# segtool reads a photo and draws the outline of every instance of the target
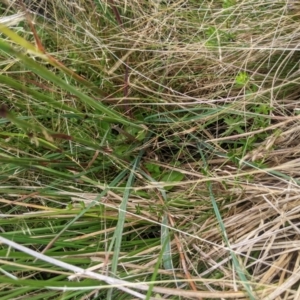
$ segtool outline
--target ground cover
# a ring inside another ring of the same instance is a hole
[[[1,99],[0,120],[0,178],[1,182],[0,217],[0,299],[212,299],[300,299],[299,238],[299,68],[299,11],[296,1],[184,1],[51,0],[45,1],[1,1],[0,50],[1,61],[0,84]]]

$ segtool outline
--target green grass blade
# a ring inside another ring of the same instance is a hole
[[[20,59],[25,66],[46,80],[49,80],[57,86],[75,95],[84,103],[88,105],[99,112],[107,115],[112,118],[112,121],[120,123],[125,125],[129,125],[137,128],[141,128],[140,126],[133,123],[134,122],[129,121],[124,118],[118,113],[113,111],[105,106],[101,103],[81,92],[78,88],[74,87],[53,73],[43,66],[39,64],[32,59],[21,53],[17,51],[13,48],[7,43],[0,39],[0,49],[5,52],[9,55],[12,55]]]
[[[62,110],[69,111],[76,113],[78,113],[78,110],[70,106],[66,105],[62,102],[55,101],[53,98],[49,97],[42,93],[37,91],[32,88],[25,85],[13,79],[8,76],[5,76],[0,74],[0,82],[14,89],[23,94],[30,95],[40,103],[43,105],[47,105],[50,109],[50,107]]]
[[[121,246],[123,235],[124,224],[126,219],[126,215],[128,199],[130,195],[133,184],[134,186],[136,168],[137,169],[138,168],[141,158],[141,154],[135,158],[128,178],[119,211],[118,221],[114,235],[110,246],[109,248],[110,250],[114,244],[114,254],[112,259],[111,268],[111,273],[115,275],[116,275],[117,269],[119,262],[119,257]],[[109,290],[107,297],[107,299],[111,299],[113,290]]]

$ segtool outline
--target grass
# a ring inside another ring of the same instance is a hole
[[[33,1],[23,1],[32,12],[24,14],[24,6],[16,1],[1,1],[1,15],[8,17],[20,12],[14,20],[2,18],[0,46],[1,65],[0,80],[1,103],[0,160],[1,199],[0,238],[0,299],[211,299],[296,299],[300,298],[299,279],[299,122],[298,37],[299,9],[293,2],[255,1],[147,1],[49,0],[36,7]]]

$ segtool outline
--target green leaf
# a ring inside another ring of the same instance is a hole
[[[151,176],[155,178],[156,177],[160,175],[161,173],[160,167],[156,164],[148,162],[149,163],[145,163],[144,165],[151,175]]]
[[[174,183],[182,181],[185,175],[180,172],[176,171],[166,171],[168,172],[164,172],[162,177],[161,180],[162,181],[169,183],[175,182]],[[169,185],[164,188],[167,190],[173,189],[172,188],[173,186],[171,185]]]

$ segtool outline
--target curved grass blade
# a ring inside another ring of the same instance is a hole
[[[13,55],[22,61],[24,65],[38,75],[45,79],[50,81],[59,87],[77,96],[81,101],[94,109],[98,111],[99,114],[103,113],[112,118],[112,122],[117,122],[125,125],[129,125],[138,128],[142,127],[126,119],[118,113],[113,111],[105,106],[101,103],[96,101],[92,98],[88,96],[80,91],[75,87],[69,84],[55,74],[50,71],[45,67],[36,62],[32,59],[21,53],[2,40],[0,40],[0,49],[9,55]]]

